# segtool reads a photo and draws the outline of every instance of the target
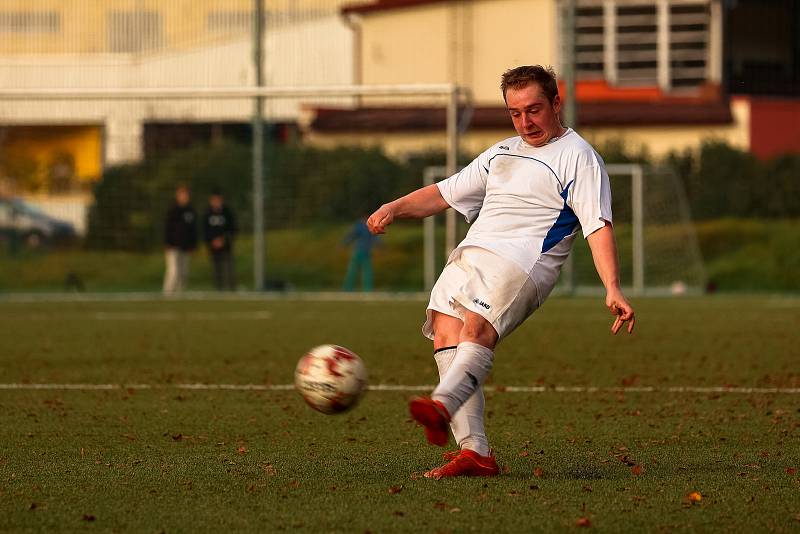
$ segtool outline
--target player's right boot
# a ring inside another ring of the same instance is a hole
[[[441,402],[428,398],[419,397],[412,400],[409,405],[410,416],[417,422],[426,428],[426,437],[429,443],[439,446],[443,446],[447,444],[449,437],[449,428],[450,416],[447,410]]]
[[[442,478],[462,476],[495,476],[499,474],[499,469],[495,457],[491,452],[486,456],[482,456],[476,452],[468,449],[464,449],[455,454],[451,452],[445,453],[445,460],[450,460],[446,464],[440,467],[432,469],[423,475],[427,478],[433,478],[437,480]]]

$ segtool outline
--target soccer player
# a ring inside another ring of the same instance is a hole
[[[554,71],[540,66],[521,66],[503,73],[500,88],[518,136],[503,140],[488,149],[457,174],[381,206],[367,221],[371,232],[381,234],[397,218],[423,218],[453,207],[472,224],[467,236],[452,253],[431,294],[422,333],[433,341],[440,381],[430,398],[414,398],[409,405],[412,418],[424,427],[428,442],[443,447],[448,441],[448,425],[461,450],[444,454],[447,463],[426,473],[431,478],[498,475],[499,470],[484,430],[482,384],[492,368],[495,346],[532,314],[550,294],[579,231],[587,238],[597,272],[606,290],[605,304],[614,316],[611,332],[615,335],[627,322],[627,332],[633,333],[635,312],[620,290],[616,248],[612,224],[610,183],[602,159],[582,137],[559,122],[561,103]]]

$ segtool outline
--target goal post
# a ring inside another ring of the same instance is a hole
[[[651,167],[636,163],[606,164],[614,195],[614,221],[618,245],[622,283],[633,296],[702,293],[706,283],[706,272],[684,189],[673,170],[662,167]],[[601,290],[588,247],[576,243],[563,269],[557,292],[570,295],[593,294]],[[425,221],[425,287],[430,290],[435,280],[436,268],[436,231],[434,217]],[[427,186],[450,175],[444,167],[431,166],[425,169],[423,179]],[[452,248],[446,245],[443,262]],[[455,215],[451,208],[447,215]],[[458,234],[454,229],[453,238]]]

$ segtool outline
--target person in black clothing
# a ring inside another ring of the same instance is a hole
[[[233,242],[237,229],[235,217],[230,208],[225,204],[223,195],[218,189],[214,189],[209,198],[209,205],[203,221],[205,239],[212,262],[215,285],[218,290],[235,290],[236,281],[233,254]]]
[[[189,188],[185,185],[179,185],[175,192],[175,202],[167,212],[165,220],[165,254],[166,266],[163,287],[164,293],[168,295],[183,291],[186,287],[188,277],[190,255],[197,247],[197,216],[191,204]]]

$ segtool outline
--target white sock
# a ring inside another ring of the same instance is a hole
[[[461,407],[481,386],[491,370],[493,361],[493,350],[471,342],[463,342],[458,345],[455,356],[448,370],[432,394],[432,398],[442,403],[452,417]]]
[[[481,386],[472,395],[451,418],[450,427],[456,441],[461,449],[469,449],[483,456],[487,456],[490,450],[484,427],[484,396]],[[456,347],[438,351],[434,355],[440,375],[440,379],[444,377],[456,354]]]

